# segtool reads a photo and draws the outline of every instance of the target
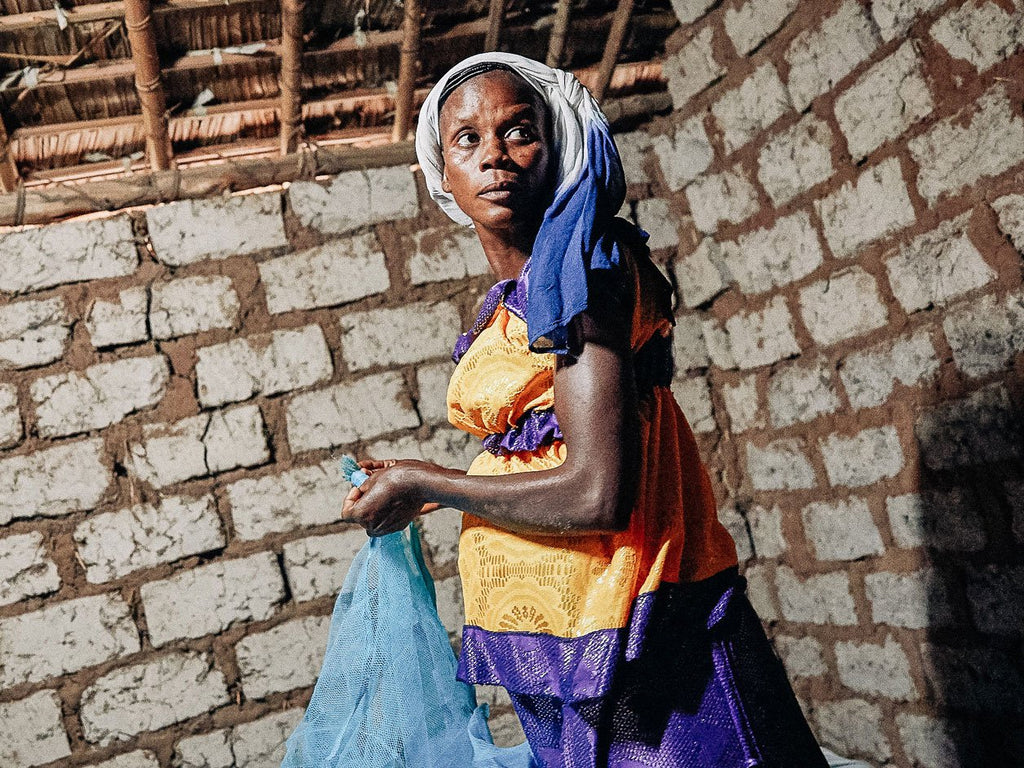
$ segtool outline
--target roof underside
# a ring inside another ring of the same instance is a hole
[[[76,166],[128,166],[141,163],[146,137],[122,3],[61,0],[57,10],[52,0],[0,0],[0,112],[20,178],[27,184],[72,176]],[[277,0],[163,0],[152,5],[152,23],[159,57],[172,149],[179,161],[215,155],[219,148],[271,151],[280,129],[281,3]],[[384,131],[393,119],[401,49],[403,8],[399,0],[308,0],[305,11],[301,90],[303,134],[311,142],[345,141]],[[465,57],[484,50],[489,0],[467,0],[456,3],[425,0],[415,103],[446,69]],[[677,24],[667,0],[648,0],[633,9],[628,35],[618,57],[620,64],[609,90],[610,96],[663,91],[659,62],[665,40]],[[584,82],[602,56],[616,6],[615,0],[575,0],[561,66],[578,71]],[[499,48],[544,60],[555,14],[555,0],[541,3],[507,0]]]

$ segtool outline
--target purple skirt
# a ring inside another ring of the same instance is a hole
[[[744,593],[745,582],[733,568],[696,584],[664,584],[643,607],[651,612],[645,621],[642,648],[638,655],[621,652],[614,661],[609,690],[597,698],[578,698],[510,690],[512,701],[535,756],[543,768],[827,768],[827,763],[806,722],[783,669],[763,631],[762,625]],[[545,676],[550,670],[518,670],[518,676]]]

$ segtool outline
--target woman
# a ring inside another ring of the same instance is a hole
[[[392,532],[442,504],[465,512],[459,561],[467,613],[458,676],[467,682],[507,688],[535,756],[547,768],[652,766],[816,768],[825,764],[744,593],[732,541],[717,519],[711,487],[689,427],[671,394],[670,287],[649,260],[642,232],[615,216],[625,195],[622,169],[604,118],[587,92],[572,76],[516,55],[493,53],[467,59],[443,77],[422,107],[416,148],[430,193],[455,220],[474,226],[498,282],[490,291],[474,326],[458,340],[447,403],[451,423],[482,438],[485,449],[466,473],[418,461],[363,462],[372,477],[347,497],[342,517],[361,523],[372,536]]]

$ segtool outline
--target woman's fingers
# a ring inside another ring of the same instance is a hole
[[[438,509],[441,505],[434,503],[422,503],[422,499],[410,477],[415,471],[422,471],[423,461],[371,460],[358,461],[360,467],[369,477],[358,489],[354,488],[348,493],[343,503],[342,520],[359,524],[364,527],[370,536],[380,536],[404,529],[411,519]],[[396,466],[393,472],[383,472]]]
[[[352,487],[343,501],[343,506],[341,512],[340,517],[343,522],[347,522],[354,521],[354,509],[356,502],[361,498],[362,494],[360,488]]]
[[[356,505],[365,495],[369,493],[379,476],[375,476],[378,471],[393,465],[394,460],[383,461],[375,460],[364,460],[358,462],[360,469],[364,471],[368,477],[360,486],[353,486],[348,492],[343,502],[341,517],[342,522],[353,522],[365,526],[363,518],[355,509]]]
[[[368,472],[384,469],[394,466],[398,461],[394,459],[382,460],[378,460],[368,459],[357,462],[361,469]]]
[[[341,521],[346,522],[354,522],[362,525],[362,517],[357,510],[357,504],[371,489],[376,479],[371,476],[358,487],[354,486],[349,490],[343,501],[343,505],[340,517]]]
[[[376,537],[387,535],[394,532],[403,530],[409,523],[411,519],[407,513],[401,510],[391,509],[388,514],[384,515],[373,524],[366,529],[369,536]]]

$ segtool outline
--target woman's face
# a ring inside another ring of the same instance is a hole
[[[522,79],[507,71],[497,70],[476,76],[459,87],[449,96],[440,113],[440,131],[444,164],[442,188],[451,194],[460,208],[477,226],[496,231],[536,225],[549,203],[553,187],[549,117],[538,94]]]

